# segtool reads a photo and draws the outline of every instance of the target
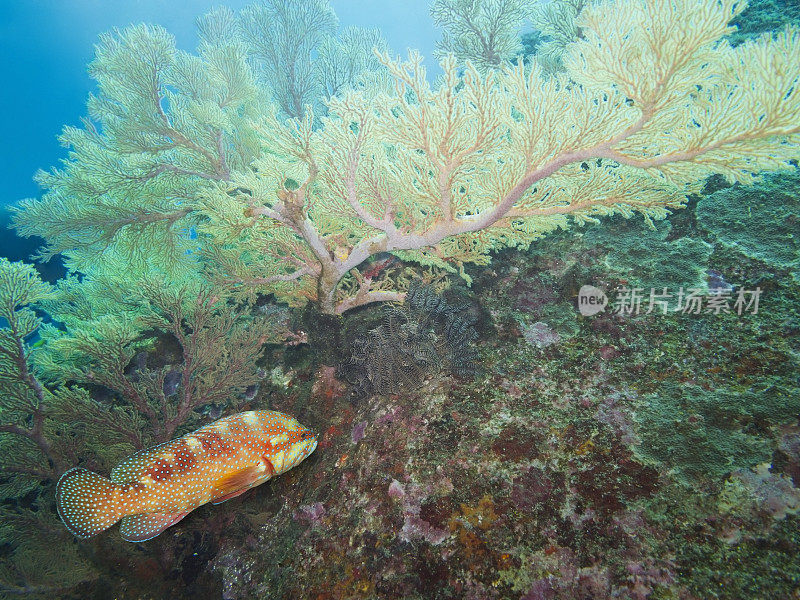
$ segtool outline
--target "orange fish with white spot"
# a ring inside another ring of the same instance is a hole
[[[96,535],[121,520],[121,535],[128,541],[141,542],[152,538],[179,521],[196,508],[208,502],[218,504],[236,496],[296,466],[314,451],[317,445],[317,435],[290,416],[275,411],[261,410],[241,413],[218,420],[182,437],[135,454],[113,469],[109,479],[82,468],[75,468],[63,474],[57,485],[57,506],[60,517],[71,533],[83,539]]]

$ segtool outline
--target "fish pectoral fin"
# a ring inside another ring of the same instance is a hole
[[[253,486],[252,485],[241,489],[237,490],[225,495],[214,498],[211,502],[214,506],[236,497],[250,490]]]
[[[191,510],[173,513],[149,513],[127,516],[122,518],[120,531],[123,539],[133,542],[142,542],[153,538],[160,534],[167,528],[175,524],[184,518]]]
[[[229,474],[218,482],[211,499],[211,504],[219,504],[237,496],[262,483],[272,477],[275,472],[274,468],[269,460],[263,459],[263,464],[246,468]]]

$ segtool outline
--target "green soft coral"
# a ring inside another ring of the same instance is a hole
[[[12,489],[21,494],[40,477],[52,477],[60,465],[60,460],[45,432],[47,405],[52,397],[32,372],[30,364],[31,355],[35,352],[29,342],[42,322],[30,305],[52,297],[52,287],[43,281],[31,265],[0,258],[0,315],[6,323],[0,330],[0,383],[4,389],[0,399],[0,446],[3,450],[0,473],[19,475],[4,479],[6,492]]]

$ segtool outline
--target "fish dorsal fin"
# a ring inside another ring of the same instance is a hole
[[[237,496],[253,487],[258,485],[271,478],[275,474],[275,470],[270,461],[266,459],[262,459],[262,463],[254,466],[250,466],[240,470],[232,472],[217,482],[211,500],[212,504],[218,504]]]
[[[121,520],[121,525],[120,532],[124,540],[134,542],[142,542],[156,537],[166,529],[183,519],[190,511],[190,510],[174,513],[151,513],[127,516]]]
[[[129,457],[112,469],[109,479],[113,483],[117,484],[126,483],[136,482],[150,466],[156,455],[163,451],[165,446],[172,442],[166,442],[153,447],[142,450]]]

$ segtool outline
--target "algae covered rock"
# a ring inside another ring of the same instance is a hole
[[[738,29],[727,37],[731,44],[735,46],[771,31],[779,29],[786,25],[800,26],[800,5],[794,0],[749,0],[747,8],[731,22]]]
[[[584,241],[587,245],[599,246],[609,249],[605,262],[609,272],[626,280],[629,287],[660,290],[666,287],[671,291],[676,291],[682,287],[686,290],[693,288],[705,292],[708,287],[707,278],[708,262],[713,248],[704,241],[688,237],[671,239],[672,225],[667,221],[656,221],[649,227],[640,219],[617,219],[612,222],[605,222],[600,226],[592,226],[585,232]]]
[[[700,199],[696,211],[699,225],[714,236],[719,243],[728,248],[735,249],[749,258],[760,260],[772,267],[791,270],[795,281],[800,280],[800,173],[795,171],[767,177],[756,186],[744,187],[739,185],[717,191]]]
[[[731,471],[751,467],[770,460],[774,447],[765,424],[789,423],[800,409],[800,396],[795,389],[791,390],[772,385],[740,391],[724,388],[708,390],[697,385],[671,383],[664,386],[661,391],[646,396],[637,404],[634,418],[641,443],[634,448],[639,458],[652,464],[665,465],[680,479],[687,482],[703,478],[719,479]]]

